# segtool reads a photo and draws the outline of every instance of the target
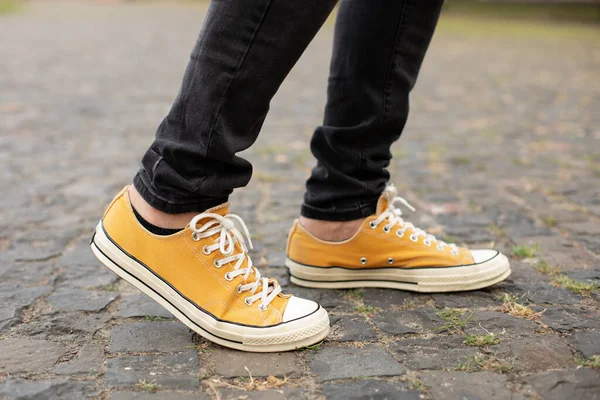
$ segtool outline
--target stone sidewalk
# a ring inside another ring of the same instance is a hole
[[[319,291],[291,286],[283,265],[285,235],[301,203],[304,181],[313,163],[308,147],[311,131],[322,115],[333,24],[327,23],[278,93],[260,139],[246,155],[256,166],[252,184],[234,194],[234,209],[250,225],[256,245],[253,257],[265,276],[276,276],[288,291],[320,301],[330,311],[334,330],[324,343],[284,354],[245,354],[209,344],[96,262],[88,248],[88,239],[108,200],[133,177],[138,161],[174,96],[206,8],[201,5],[28,5],[22,12],[0,16],[0,147],[3,168],[0,225],[0,399],[344,399],[600,399],[600,291],[595,290],[600,280],[600,33],[597,28],[443,18],[413,97],[411,118],[401,141],[395,145],[391,169],[394,182],[419,211],[406,218],[449,241],[481,247],[497,247],[510,255],[514,273],[508,281],[489,289],[460,294],[423,295],[387,290]]]

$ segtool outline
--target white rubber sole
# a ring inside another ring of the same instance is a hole
[[[466,291],[479,289],[493,285],[506,279],[511,273],[509,261],[503,254],[499,253],[494,257],[482,263],[465,266],[450,267],[416,268],[412,269],[388,267],[355,269],[340,267],[317,267],[300,264],[288,258],[285,264],[289,268],[291,276],[290,280],[296,285],[313,288],[323,288],[332,289],[372,287],[398,289],[425,293]]]
[[[271,326],[265,327],[256,327],[241,325],[219,320],[189,301],[168,284],[157,276],[153,272],[119,248],[105,234],[102,223],[98,223],[91,243],[91,248],[95,255],[104,265],[157,302],[192,330],[209,340],[223,346],[249,352],[277,352],[293,350],[314,344],[324,339],[330,331],[330,324],[327,312],[321,307],[305,317]]]

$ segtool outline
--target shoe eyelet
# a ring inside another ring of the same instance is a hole
[[[418,237],[417,237],[413,234],[410,235],[410,240],[414,242],[417,242],[418,241]]]
[[[440,251],[444,251],[444,247],[440,247],[439,245],[435,247],[438,249],[436,250]]]
[[[227,273],[224,275],[225,279],[225,280],[230,281],[234,280],[233,279],[233,277],[231,277],[229,273]]]
[[[213,262],[213,265],[217,268],[221,268],[222,266],[222,264],[218,261],[220,261],[219,259],[215,259]]]
[[[360,260],[361,264],[365,265],[367,261],[368,260],[364,257],[363,256]]]
[[[265,311],[267,310],[267,306],[263,304],[259,304],[258,308],[260,309],[258,310]]]
[[[238,285],[238,286],[236,290],[238,294],[241,294],[242,292],[241,287],[242,289],[242,284]]]
[[[198,233],[196,232],[195,231],[192,235],[192,240],[197,242],[198,241],[201,239]]]
[[[389,227],[385,226],[384,227],[383,229],[385,233],[389,233],[391,229]]]
[[[212,252],[208,249],[208,245],[205,245],[202,249],[203,254],[208,255],[212,254],[210,253]]]
[[[396,235],[401,238],[402,237],[404,236],[404,232],[399,229],[399,230],[396,231]]]
[[[458,256],[460,254],[456,251],[457,252],[453,251],[452,251],[451,254],[455,256]]]
[[[393,258],[388,258],[388,264],[393,264],[394,261]]]
[[[432,242],[427,240],[424,240],[423,242],[425,245],[429,247],[430,245],[431,247]]]
[[[377,228],[377,226],[374,221],[371,221],[369,224],[372,229],[373,229]]]
[[[246,297],[244,300],[245,304],[249,306],[253,305],[252,304],[252,302],[251,302],[249,297]]]

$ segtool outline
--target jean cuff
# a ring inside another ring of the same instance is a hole
[[[301,215],[307,218],[328,221],[350,221],[365,218],[376,213],[377,205],[377,200],[373,202],[360,203],[359,206],[351,209],[342,209],[333,211],[329,210],[325,210],[313,207],[306,204],[303,204],[301,208]]]
[[[145,182],[142,176],[138,172],[133,179],[133,184],[135,188],[144,200],[154,208],[169,214],[179,214],[191,212],[201,213],[209,209],[225,203],[228,201],[228,197],[218,198],[195,199],[191,202],[189,198],[181,201],[173,200],[175,201],[168,201],[158,195],[150,185]]]

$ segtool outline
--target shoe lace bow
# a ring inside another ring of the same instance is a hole
[[[450,244],[438,239],[434,236],[408,222],[403,220],[402,216],[402,212],[400,208],[395,207],[396,203],[400,203],[412,211],[417,211],[406,199],[398,196],[396,187],[392,185],[388,185],[385,189],[384,194],[388,201],[388,208],[384,211],[374,220],[369,224],[373,229],[379,226],[383,221],[388,220],[383,231],[390,232],[394,226],[399,226],[395,234],[401,238],[408,229],[413,230],[410,239],[415,242],[418,241],[420,237],[424,237],[423,243],[429,247],[434,241],[437,242],[436,248],[440,251],[444,250],[447,245],[450,248],[453,255],[458,255],[458,247],[454,244]]]
[[[248,229],[240,216],[233,214],[228,214],[224,216],[214,213],[202,213],[195,216],[190,223],[190,227],[193,232],[192,237],[195,242],[218,234],[220,235],[213,245],[205,245],[202,250],[204,254],[208,255],[215,251],[219,251],[225,257],[215,259],[214,266],[220,268],[229,263],[235,262],[233,269],[225,274],[225,280],[231,281],[238,276],[243,275],[244,283],[237,287],[238,294],[250,290],[250,295],[244,299],[247,305],[252,305],[255,301],[262,300],[258,308],[265,311],[271,302],[282,290],[276,280],[270,280],[261,276],[259,271],[253,264],[248,252],[253,247]],[[254,281],[247,282],[251,274],[255,275]],[[236,242],[241,248],[241,252],[236,252]],[[247,258],[246,268],[242,267]],[[199,222],[204,220],[208,220],[200,225]]]

